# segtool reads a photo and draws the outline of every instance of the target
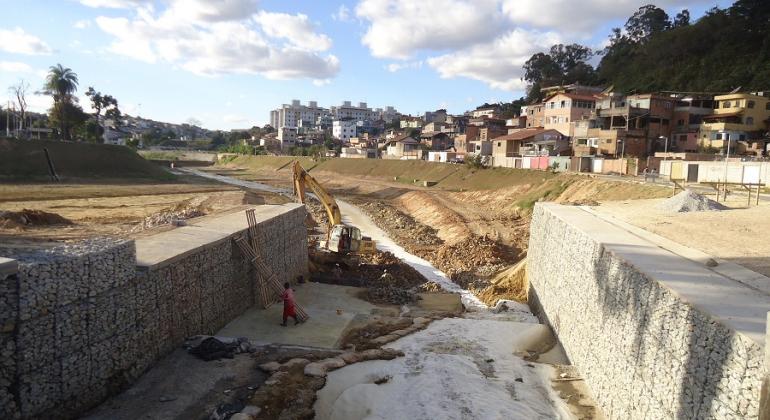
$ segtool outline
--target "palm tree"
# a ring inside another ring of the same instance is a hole
[[[60,63],[55,66],[50,66],[44,89],[45,93],[52,96],[54,100],[54,105],[53,112],[55,112],[59,123],[61,133],[67,141],[71,138],[67,125],[67,109],[71,106],[73,101],[77,101],[74,95],[77,90],[78,82],[77,74],[73,72],[70,68],[63,67]]]

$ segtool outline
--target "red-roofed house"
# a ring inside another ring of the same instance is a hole
[[[527,128],[518,130],[510,134],[492,139],[493,146],[492,155],[497,158],[521,156],[526,155],[540,155],[547,156],[570,152],[569,141],[558,131],[554,129],[534,128]]]

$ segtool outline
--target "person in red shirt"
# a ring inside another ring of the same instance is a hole
[[[287,326],[287,319],[290,317],[294,318],[295,324],[296,325],[300,323],[296,315],[295,303],[294,292],[290,286],[290,282],[286,282],[284,285],[285,289],[281,296],[283,300],[284,305],[283,310],[283,319],[282,326]]]

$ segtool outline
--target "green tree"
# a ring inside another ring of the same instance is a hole
[[[667,29],[665,12],[646,6],[642,8],[629,19],[627,26],[643,28],[635,32],[645,35],[642,42],[637,42],[618,28],[614,29],[597,70],[599,82],[613,86],[620,91],[648,91],[665,90],[726,92],[738,87],[745,91],[766,90],[770,79],[770,2],[759,0],[738,0],[728,9],[712,8],[702,17],[692,24],[684,25],[685,16],[678,16],[671,28]]]
[[[51,66],[47,75],[44,89],[44,93],[52,96],[54,101],[51,122],[57,121],[60,133],[66,140],[71,140],[71,135],[69,123],[76,120],[79,115],[76,111],[78,109],[83,110],[73,104],[78,100],[73,96],[77,90],[78,82],[77,74],[70,69],[58,64],[55,66]],[[72,115],[67,115],[67,112],[72,112]]]
[[[650,4],[639,8],[626,22],[625,27],[629,39],[633,42],[646,42],[653,35],[667,30],[671,28],[671,22],[667,13],[662,9]]]
[[[673,28],[677,28],[679,27],[688,26],[690,23],[690,15],[689,10],[685,9],[683,10],[677,14],[673,22]]]
[[[532,103],[542,99],[540,91],[542,87],[571,83],[592,84],[596,82],[596,73],[592,66],[586,62],[595,54],[590,48],[577,44],[566,45],[562,44],[552,45],[548,53],[539,52],[530,57],[524,64],[524,80],[528,82],[528,91],[527,102]]]
[[[106,95],[96,91],[93,87],[89,87],[86,96],[90,98],[92,107],[94,110],[94,115],[97,125],[101,125],[100,117],[103,110],[106,112],[106,117],[116,120],[120,118],[121,113],[118,107],[118,101],[110,95]]]
[[[86,130],[85,124],[89,117],[82,109],[79,105],[73,102],[55,102],[49,113],[49,122],[54,126],[60,127],[63,131],[60,133],[65,139],[70,140],[75,137],[79,139],[85,139],[90,138]]]

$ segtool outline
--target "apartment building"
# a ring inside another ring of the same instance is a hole
[[[284,127],[299,128],[299,127],[312,128],[316,127],[324,117],[330,115],[330,110],[318,106],[316,101],[310,101],[306,105],[302,105],[299,100],[292,100],[291,104],[283,104],[280,108],[270,111],[270,125],[276,129]]]
[[[731,147],[736,147],[735,152],[740,153],[761,154],[767,151],[767,141],[765,135],[768,131],[770,120],[770,93],[735,93],[714,97],[715,107],[713,114],[702,117],[700,128],[700,145],[720,149],[726,148],[728,141]]]
[[[367,106],[367,103],[361,102],[356,106],[352,105],[351,101],[344,101],[342,105],[338,106],[332,106],[330,111],[332,115],[336,120],[347,119],[347,118],[357,120],[370,120],[379,119],[379,115],[377,113]]]
[[[699,137],[700,127],[704,117],[714,114],[714,99],[713,95],[688,95],[678,99],[675,105],[673,119],[671,138],[671,150],[675,150],[679,152],[697,152],[699,147]]]
[[[573,153],[577,156],[599,155],[612,156],[628,155],[642,157],[650,155],[657,150],[675,150],[675,145],[670,141],[672,121],[676,102],[675,98],[654,94],[643,94],[627,95],[612,93],[603,96],[596,101],[595,113],[582,121],[575,121],[572,128],[573,138]]]
[[[545,122],[544,111],[544,106],[541,102],[540,104],[535,104],[522,107],[522,115],[526,116],[526,128],[543,127]]]
[[[353,119],[348,119],[339,120],[339,119],[333,121],[332,128],[332,136],[336,139],[340,140],[345,143],[349,142],[350,139],[357,136],[357,121]]]
[[[569,93],[556,93],[546,98],[543,102],[543,127],[547,129],[555,129],[565,136],[572,136],[571,127],[571,123],[580,120],[589,118],[596,107],[596,97],[592,95]]]

